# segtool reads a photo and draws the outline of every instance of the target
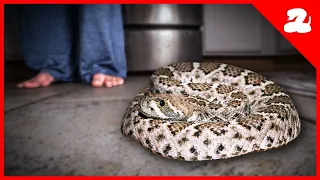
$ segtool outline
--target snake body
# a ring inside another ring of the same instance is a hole
[[[137,95],[129,105],[123,118],[121,129],[122,134],[131,137],[139,142],[146,148],[152,152],[167,158],[194,161],[224,159],[259,151],[263,151],[280,147],[287,144],[296,138],[300,132],[300,120],[296,109],[289,95],[276,83],[257,73],[250,70],[228,64],[204,62],[186,62],[172,64],[157,70],[151,75],[150,86]]]

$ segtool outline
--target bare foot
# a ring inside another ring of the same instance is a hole
[[[22,88],[33,88],[44,87],[48,87],[54,80],[54,79],[50,74],[43,72],[42,72],[38,74],[38,75],[31,79],[20,83],[17,86],[17,87]]]
[[[92,85],[94,87],[103,87],[101,86],[111,87],[120,85],[124,83],[124,81],[123,79],[119,77],[106,75],[102,74],[96,74],[93,76]]]

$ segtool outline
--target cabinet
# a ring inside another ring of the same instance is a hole
[[[279,33],[278,38],[278,45],[279,43],[278,50],[278,54],[281,55],[286,55],[299,54],[299,51],[297,50],[296,49],[293,45]]]
[[[22,54],[20,50],[20,44],[19,33],[18,24],[17,7],[14,5],[6,5],[5,8],[5,13],[4,20],[5,18],[4,27],[4,44],[5,42],[4,49],[4,59],[7,61],[12,61],[22,59]]]
[[[208,5],[204,5],[203,10],[204,15],[203,16],[203,55],[208,56],[269,56],[287,54],[298,54],[295,49],[252,5],[245,4],[241,5],[212,4]]]

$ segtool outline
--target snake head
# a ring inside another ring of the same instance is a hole
[[[140,102],[140,112],[144,115],[151,118],[158,118],[166,120],[181,120],[185,118],[186,117],[186,113],[180,108],[178,107],[182,107],[178,104],[182,101],[179,97],[173,95],[167,94],[151,94],[153,95],[143,97]]]

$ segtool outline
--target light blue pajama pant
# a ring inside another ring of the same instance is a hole
[[[124,33],[121,9],[121,5],[19,5],[21,41],[22,50],[26,64],[31,68],[38,71],[50,73],[57,81],[70,82],[81,80],[86,83],[90,83],[94,74],[99,73],[126,78],[127,72],[124,42]]]

